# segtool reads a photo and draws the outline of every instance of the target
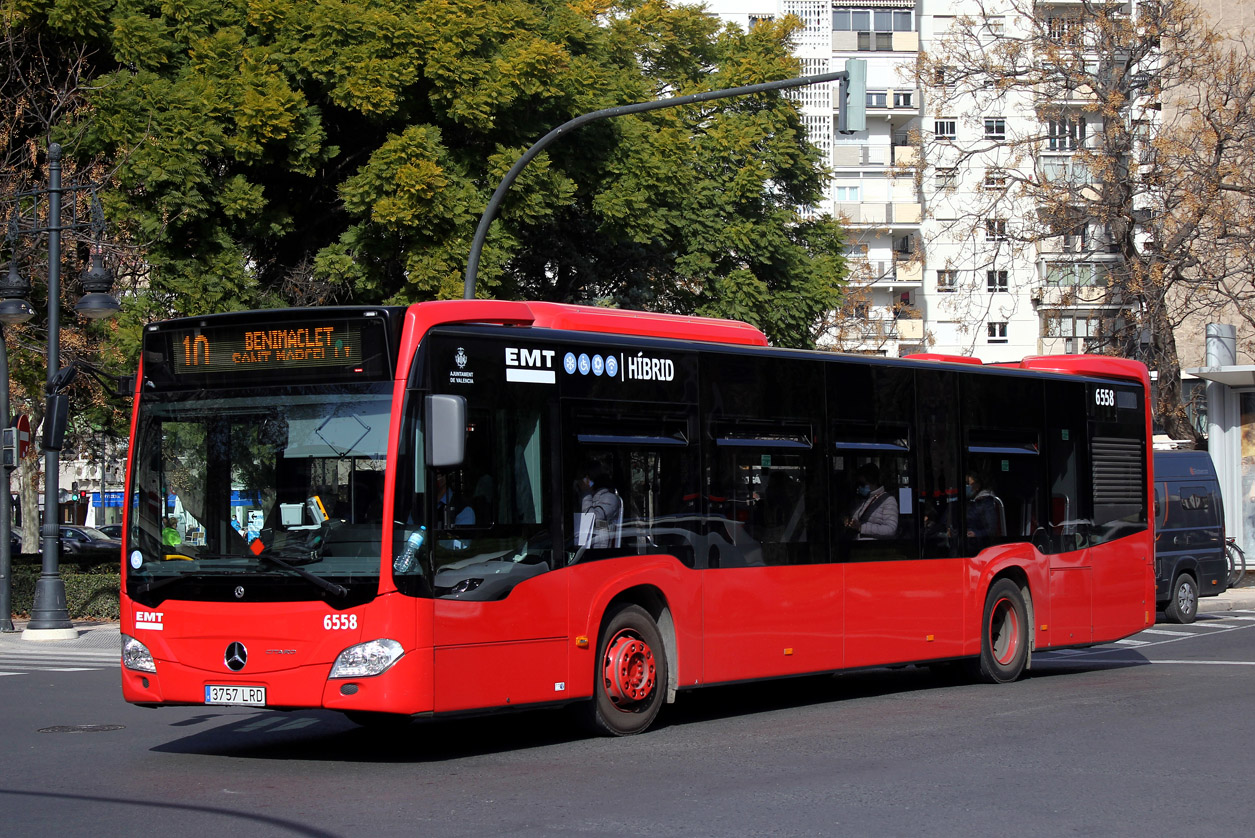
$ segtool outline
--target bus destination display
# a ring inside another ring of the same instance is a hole
[[[363,357],[360,324],[346,321],[312,323],[286,328],[247,326],[181,331],[173,334],[173,365],[176,375],[250,371],[278,372],[285,370],[360,365]]]

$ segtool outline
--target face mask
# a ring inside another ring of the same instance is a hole
[[[866,485],[859,485],[856,489],[857,494],[861,497],[866,498],[870,496],[871,492],[870,486]]]

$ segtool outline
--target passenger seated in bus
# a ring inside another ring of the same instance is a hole
[[[973,547],[979,549],[1001,540],[1005,533],[1005,520],[1002,502],[988,486],[982,475],[977,472],[970,472],[967,476],[967,535]]]
[[[856,501],[845,521],[846,534],[859,540],[892,539],[897,537],[900,513],[897,501],[884,487],[881,481],[879,468],[873,463],[866,463],[855,472],[856,483],[855,487]]]
[[[619,547],[619,529],[622,525],[623,503],[612,485],[609,470],[605,465],[597,462],[588,462],[580,472],[581,476],[576,480],[575,490],[579,499],[579,508],[582,515],[591,515],[591,530],[583,546],[591,548]]]

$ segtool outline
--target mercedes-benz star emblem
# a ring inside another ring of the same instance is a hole
[[[247,649],[241,642],[232,642],[227,648],[224,657],[225,664],[231,671],[237,672],[243,669],[247,660]]]

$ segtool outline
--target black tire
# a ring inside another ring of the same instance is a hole
[[[987,683],[1009,683],[1019,679],[1027,667],[1031,634],[1026,605],[1019,586],[1011,580],[1004,578],[995,582],[988,591],[981,625],[981,652],[975,668],[977,678]]]
[[[1181,573],[1176,577],[1170,590],[1170,597],[1165,609],[1165,615],[1172,622],[1182,624],[1193,623],[1197,615],[1198,605],[1198,586],[1193,576],[1186,573]]]
[[[633,735],[645,731],[654,721],[665,699],[668,681],[668,671],[666,653],[662,638],[655,622],[648,612],[636,605],[623,605],[608,614],[599,637],[594,677],[594,697],[588,709],[590,726],[598,733],[615,736]]]

